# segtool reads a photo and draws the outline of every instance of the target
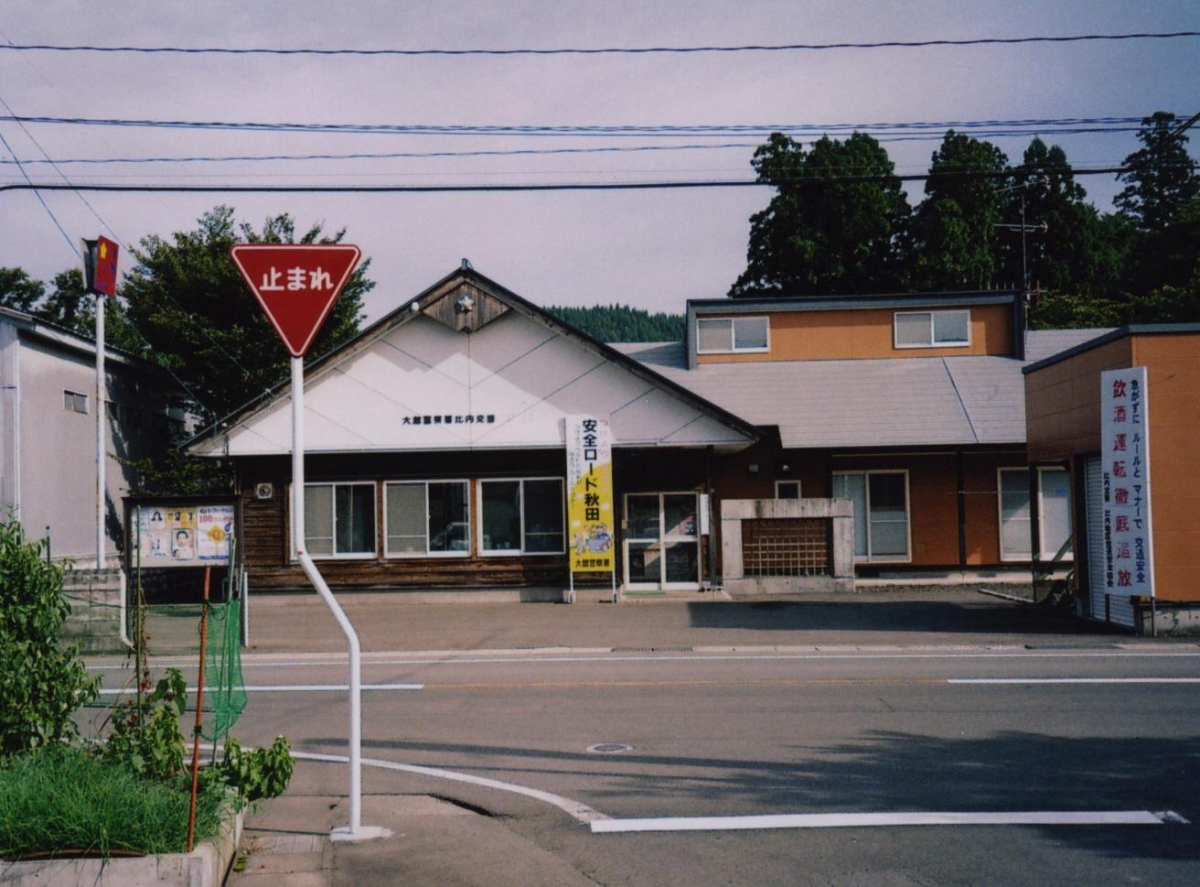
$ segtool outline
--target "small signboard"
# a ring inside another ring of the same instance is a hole
[[[1154,596],[1153,552],[1151,526],[1147,380],[1145,366],[1127,369],[1107,371],[1101,374],[1101,463],[1103,544],[1106,593],[1125,596]]]
[[[224,566],[229,565],[235,514],[234,504],[182,504],[165,502],[139,505],[133,507],[134,542],[141,567],[145,569],[172,567]]]
[[[570,571],[575,572],[611,572],[615,569],[613,488],[612,478],[611,434],[608,422],[589,416],[567,416],[566,421],[568,492],[568,517],[570,541]]]
[[[231,257],[293,358],[304,357],[361,257],[360,248],[347,244],[236,244],[231,249]]]
[[[116,295],[119,245],[101,235],[96,241],[84,240],[85,251],[84,258],[86,282],[86,290],[112,298]]]

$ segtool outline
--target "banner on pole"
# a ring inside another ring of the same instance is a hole
[[[591,416],[573,415],[566,418],[568,493],[568,516],[570,543],[569,567],[572,572],[612,572],[615,568],[613,487],[612,482],[611,434],[608,422]]]
[[[1151,526],[1147,382],[1146,367],[1129,368],[1101,373],[1101,461],[1104,569],[1106,594],[1154,596],[1153,548]]]

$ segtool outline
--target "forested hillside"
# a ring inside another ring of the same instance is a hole
[[[684,335],[684,320],[682,315],[662,313],[651,314],[644,310],[617,304],[608,306],[578,307],[550,306],[546,308],[548,312],[584,332],[604,342],[638,342],[681,341]]]

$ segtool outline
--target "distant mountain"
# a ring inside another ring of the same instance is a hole
[[[610,306],[578,307],[547,306],[545,310],[558,318],[603,342],[642,342],[681,341],[684,337],[684,319],[682,315],[662,313],[651,314],[644,310],[616,304]]]

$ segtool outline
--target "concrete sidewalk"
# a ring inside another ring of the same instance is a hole
[[[630,598],[613,605],[604,591],[581,592],[575,605],[474,601],[428,603],[409,596],[384,593],[340,593],[339,599],[368,653],[433,651],[448,652],[530,649],[678,650],[711,647],[1034,647],[1153,643],[1082,621],[1065,612],[1027,605],[974,591],[950,589],[911,590],[732,601],[713,594]],[[347,822],[346,800],[333,769],[302,761],[287,795],[265,803],[247,819],[243,871],[230,874],[229,887],[299,887],[411,885],[513,887],[594,887],[593,883],[560,859],[512,831],[499,820],[420,792],[421,787],[392,781],[363,798],[363,823],[388,828],[392,836],[362,843],[330,842],[330,830]],[[249,656],[282,656],[304,653],[345,654],[347,642],[316,593],[253,596]]]
[[[733,601],[713,593],[624,598],[620,603],[609,603],[607,590],[581,591],[575,604],[527,603],[474,601],[466,594],[462,603],[428,603],[397,593],[341,593],[337,598],[357,632],[364,652],[413,651],[462,651],[560,648],[613,649],[842,645],[860,646],[1019,645],[1042,643],[1090,643],[1103,636],[1137,639],[1055,609],[1026,605],[976,591],[956,589],[912,589]],[[249,654],[345,653],[347,644],[331,613],[315,593],[250,596]]]

